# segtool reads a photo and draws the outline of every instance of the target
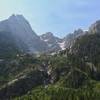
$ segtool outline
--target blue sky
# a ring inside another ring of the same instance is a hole
[[[34,31],[38,34],[42,34],[46,32],[52,32],[57,36],[62,37],[66,35],[68,33],[72,32],[76,29],[81,28],[85,30],[87,30],[90,25],[91,24],[97,20],[100,19],[100,0],[0,0],[0,20],[2,20],[9,17],[10,15],[15,14],[21,14],[25,16],[25,17],[30,23]]]

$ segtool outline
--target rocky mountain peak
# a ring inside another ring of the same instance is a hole
[[[46,33],[40,36],[41,40],[43,40],[48,46],[49,48],[50,46],[50,51],[54,51],[57,50],[57,51],[61,49],[60,45],[59,47],[59,42],[63,42],[61,41],[63,40],[53,35],[53,33],[49,32]]]
[[[10,19],[14,18],[18,18],[25,19],[23,15],[16,14],[18,15],[13,14],[8,18]]]
[[[54,36],[53,33],[49,32],[46,33],[40,36],[44,39],[51,38],[55,37]]]
[[[47,45],[42,41],[41,41],[39,36],[35,33],[31,27],[31,26],[27,20],[25,19],[23,15],[17,15],[13,14],[13,15],[9,17],[9,18],[5,20],[0,22],[0,31],[6,31],[10,33],[12,33],[13,37],[18,45],[18,47],[22,48],[23,50],[23,45],[27,50],[27,51],[32,53],[37,52],[44,51],[44,48],[46,51]]]
[[[74,34],[78,34],[76,35],[81,34],[83,33],[83,30],[79,28],[80,29],[75,30],[74,33]]]
[[[96,33],[100,33],[100,20],[97,20],[95,23],[90,26],[89,31],[89,32],[93,34]]]

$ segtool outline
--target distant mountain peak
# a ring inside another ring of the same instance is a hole
[[[80,28],[76,30],[75,29],[74,34],[82,34],[83,32],[84,31]]]
[[[46,33],[40,36],[41,40],[43,40],[46,44],[47,42],[48,47],[50,47],[50,50],[53,51],[57,50],[57,51],[61,49],[60,44],[59,46],[59,42],[62,42],[62,39],[58,38],[59,37],[54,36],[52,32],[46,32]]]
[[[51,32],[47,32],[41,36],[45,37],[44,38],[50,37],[54,37],[53,33]]]

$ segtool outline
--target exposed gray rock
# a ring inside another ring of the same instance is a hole
[[[40,41],[40,37],[36,35],[36,34],[32,29],[30,25],[26,19],[21,15],[12,15],[12,16],[8,18],[8,19],[1,22],[0,23],[0,31],[6,31],[10,33],[12,33],[13,36],[16,42],[16,43],[22,50],[25,49],[29,52],[34,53],[41,52],[45,51],[47,47],[46,43],[41,40]]]
[[[99,33],[100,35],[100,20],[97,21],[93,24],[91,25],[89,29],[89,33],[92,34]]]
[[[42,40],[46,43],[47,43],[48,46],[50,50],[48,51],[56,51],[61,50],[61,48],[59,44],[59,42],[63,42],[61,41],[63,40],[53,35],[53,33],[49,32],[46,33],[40,36],[41,40]]]

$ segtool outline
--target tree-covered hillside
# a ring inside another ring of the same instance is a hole
[[[68,48],[65,50],[57,52],[47,54],[34,54],[30,53],[28,54],[20,52],[15,43],[13,40],[13,37],[10,37],[7,32],[0,32],[0,100],[100,100],[100,48],[100,35],[98,30],[99,28],[95,29],[96,27],[92,28],[96,30],[96,32],[92,30],[85,33],[85,34],[81,36],[79,35],[74,41],[73,39],[73,44]]]
[[[39,100],[41,97],[41,100],[99,100],[100,98],[100,77],[100,60],[99,62],[100,54],[100,34],[87,34],[77,39],[75,43],[71,49],[67,49],[45,59],[44,61],[48,61],[47,66],[49,71],[50,79],[49,77],[50,83],[45,86],[41,85],[43,87],[33,88],[32,91],[28,91],[26,95],[16,98],[16,100],[24,100],[22,99],[29,100],[27,99],[35,100]],[[49,84],[53,83],[52,84],[52,85]]]

